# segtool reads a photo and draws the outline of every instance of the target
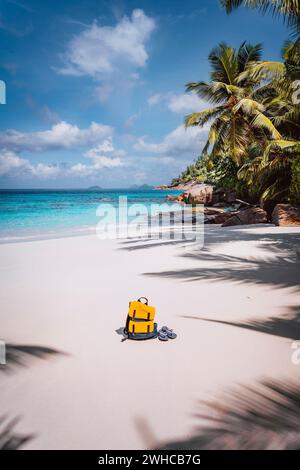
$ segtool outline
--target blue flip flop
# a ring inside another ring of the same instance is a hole
[[[163,341],[167,341],[169,339],[175,339],[177,336],[177,334],[171,329],[166,326],[163,326],[159,331],[159,336],[157,337]]]
[[[168,338],[173,339],[174,339],[178,336],[177,335],[172,329],[168,329],[166,333],[167,333]]]
[[[158,339],[162,341],[168,341],[169,338],[168,337],[167,333],[161,329],[160,331],[159,329],[158,335]]]

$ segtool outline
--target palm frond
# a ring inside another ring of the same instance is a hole
[[[224,7],[227,13],[231,13],[235,9],[241,6],[252,8],[258,8],[260,12],[264,14],[269,13],[276,17],[281,16],[292,32],[295,36],[299,36],[300,32],[300,4],[298,0],[220,0],[221,5]]]
[[[252,125],[255,127],[259,128],[263,128],[268,131],[268,132],[272,138],[273,139],[280,139],[281,135],[274,125],[270,119],[261,112],[257,111],[254,118],[253,117]]]
[[[198,96],[206,101],[216,104],[220,103],[225,102],[228,96],[226,89],[220,87],[217,91],[215,88],[213,83],[208,83],[202,81],[198,82],[191,82],[186,85],[186,92],[195,92]]]
[[[215,120],[211,125],[209,133],[208,138],[210,145],[215,145],[217,142],[218,150],[219,151],[221,147],[220,145],[222,142],[222,146],[224,146],[226,141],[227,131],[228,126],[230,126],[230,122],[231,120],[230,116],[228,112],[224,112],[223,114],[216,119]]]
[[[264,190],[261,196],[261,200],[263,201],[272,200],[278,199],[288,192],[288,188],[280,184],[281,182],[280,180],[276,179],[273,183]]]
[[[236,85],[223,83],[224,82],[212,82],[212,90],[214,93],[218,93],[221,89],[222,90],[226,91],[226,96],[227,100],[230,96],[235,96],[240,97],[238,96],[243,96],[245,92],[244,89]]]
[[[277,79],[283,78],[286,72],[286,68],[285,64],[281,62],[271,61],[262,61],[258,62],[254,62],[248,66],[248,74],[255,80],[265,80],[274,79],[279,80]]]
[[[296,155],[300,153],[300,143],[298,142],[285,140],[283,139],[278,139],[276,140],[270,141],[266,147],[263,153],[263,163],[265,164],[270,161],[270,157],[274,159],[274,155],[273,157],[271,156],[277,153],[281,154],[281,160],[284,156],[283,151],[285,154],[292,155]]]
[[[211,76],[212,81],[226,83],[230,85],[234,84],[235,78],[238,72],[238,64],[236,52],[234,48],[230,47],[225,43],[221,43],[214,49],[213,49],[209,55],[209,61],[212,67]]]
[[[264,106],[260,103],[256,101],[249,98],[243,98],[233,107],[233,111],[235,115],[239,110],[242,110],[245,114],[252,115],[258,111],[261,112],[265,111],[264,110]]]
[[[237,54],[237,56],[239,72],[243,72],[248,66],[251,62],[256,62],[260,60],[261,59],[262,49],[262,45],[263,44],[259,43],[255,45],[252,45],[249,43],[244,42],[239,48]]]
[[[222,111],[224,109],[223,106],[218,106],[220,107],[210,108],[206,109],[200,112],[198,112],[192,113],[186,116],[185,121],[185,125],[186,127],[195,126],[199,126],[201,127],[213,118],[218,116]]]

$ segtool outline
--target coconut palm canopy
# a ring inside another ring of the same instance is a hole
[[[253,8],[259,8],[262,13],[271,13],[275,16],[281,16],[287,24],[293,31],[296,35],[300,36],[300,4],[298,0],[220,0],[221,5],[226,9],[227,13],[231,13],[235,9],[242,6]]]
[[[300,178],[299,160],[300,146],[299,138],[300,130],[299,82],[300,74],[300,42],[297,36],[295,41],[287,40],[282,47],[282,62],[262,60],[262,44],[253,45],[243,42],[237,50],[226,43],[221,43],[210,52],[208,59],[211,69],[209,83],[201,81],[187,84],[186,91],[195,93],[212,105],[201,111],[192,113],[185,118],[186,126],[209,126],[208,140],[198,161],[187,169],[174,183],[195,178],[212,182],[218,185],[234,187],[242,194],[256,201],[260,199],[277,201],[279,200],[300,202],[298,183]],[[300,5],[299,1],[255,0],[220,0],[227,13],[240,6],[258,8],[264,13],[270,12],[282,16],[294,33],[299,36],[299,23]]]
[[[238,163],[242,161],[246,155],[248,146],[255,136],[259,135],[261,139],[273,138],[279,140],[281,136],[270,119],[261,97],[265,90],[258,88],[261,78],[253,79],[247,72],[250,63],[260,60],[262,48],[260,44],[254,45],[243,43],[237,51],[223,42],[209,53],[209,61],[211,65],[211,83],[200,82],[187,84],[187,91],[194,91],[201,97],[216,105],[201,112],[189,114],[185,121],[187,126],[202,126],[212,120],[207,144],[204,151],[211,145],[211,155],[215,156],[222,151],[229,152],[232,158]]]

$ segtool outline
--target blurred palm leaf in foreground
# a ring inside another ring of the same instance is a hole
[[[18,418],[8,421],[4,415],[0,419],[0,450],[16,450],[20,448],[24,444],[30,440],[34,436],[30,435],[20,434],[14,431],[15,426],[19,420]]]
[[[35,358],[44,359],[48,358],[52,356],[60,354],[65,354],[61,352],[52,348],[47,347],[38,345],[26,345],[12,344],[8,343],[6,346],[6,364],[0,364],[0,372],[9,373],[17,367],[24,367],[28,366],[31,360]]]
[[[300,382],[268,380],[260,382],[256,387],[240,386],[225,393],[217,400],[200,403],[200,409],[195,412],[195,416],[202,422],[189,439],[176,442],[171,442],[159,448],[166,449],[198,449],[223,449],[227,450],[242,449],[285,449],[289,450],[300,449]]]
[[[292,31],[296,35],[300,36],[300,4],[299,0],[220,0],[221,4],[226,10],[227,13],[231,13],[235,9],[241,6],[252,8],[258,8],[263,14],[268,13],[272,14],[276,17],[282,17],[284,21]]]
[[[7,373],[15,372],[18,367],[29,367],[33,358],[45,359],[58,354],[66,354],[52,348],[38,345],[26,345],[12,344],[8,343],[6,346],[6,364],[0,364],[0,372]],[[26,435],[15,431],[15,425],[19,422],[19,418],[9,419],[5,416],[1,415],[0,418],[0,450],[17,450],[34,437],[33,435],[26,434]]]

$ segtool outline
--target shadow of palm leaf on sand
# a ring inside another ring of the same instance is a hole
[[[122,245],[126,245],[120,247],[119,250],[134,251],[145,249],[155,248],[163,246],[174,245],[178,245],[183,246],[187,244],[191,244],[195,242],[193,240],[185,239],[187,240],[182,239],[178,240],[165,240],[159,241],[159,239],[151,238],[148,239],[138,240],[132,240],[134,241],[129,240],[124,242],[121,242]]]
[[[0,450],[15,450],[19,449],[26,443],[34,437],[33,435],[27,435],[18,433],[15,431],[15,427],[19,420],[19,418],[15,418],[9,422],[5,416],[0,416]]]
[[[281,233],[278,228],[267,224],[256,224],[258,225],[226,227],[209,227],[208,231],[205,227],[205,247],[208,249],[216,244],[218,245],[223,242],[240,242],[241,240],[244,242],[253,242],[258,241],[261,248],[266,249],[271,252],[278,252],[279,254],[286,253],[299,249],[300,238],[298,233]],[[260,232],[260,227],[263,231],[263,233]]]
[[[209,250],[216,245],[229,242],[240,242],[241,240],[245,242],[253,242],[258,241],[261,248],[263,249],[267,248],[271,252],[277,252],[281,254],[285,251],[287,252],[299,249],[300,238],[298,233],[280,233],[277,228],[268,224],[260,224],[253,226],[246,226],[224,227],[209,225],[211,226],[204,226],[204,230],[205,248]],[[120,241],[121,249],[125,250],[154,249],[157,247],[170,244],[180,245],[181,244],[195,244],[197,248],[197,243],[189,236],[184,239],[169,240],[165,238],[161,240],[154,236],[152,238],[138,237]],[[264,233],[255,231],[255,229],[264,229]]]
[[[211,266],[165,271],[144,273],[144,275],[179,279],[187,281],[195,281],[208,280],[217,282],[225,280],[240,283],[271,284],[281,287],[295,287],[299,284],[298,280],[300,276],[300,233],[281,233],[276,227],[263,225],[258,227],[235,227],[223,228],[218,226],[205,228],[205,248],[199,246],[191,240],[168,240],[157,241],[149,239],[145,241],[136,239],[120,243],[126,246],[119,248],[127,250],[154,249],[160,246],[173,245],[191,245],[191,252],[179,255],[182,257],[211,263]],[[215,245],[231,242],[241,242],[245,243],[250,242],[257,242],[256,247],[264,251],[267,255],[246,258],[211,252]],[[264,229],[264,233],[257,232],[260,228]]]
[[[9,373],[15,370],[16,367],[27,367],[31,364],[32,360],[36,358],[43,359],[48,359],[56,355],[65,355],[67,354],[52,348],[38,345],[24,345],[7,343],[6,346],[6,364],[0,364],[0,372]]]
[[[299,287],[300,269],[300,261],[294,252],[284,256],[250,258],[246,259],[241,257],[221,254],[216,254],[205,251],[201,252],[184,254],[183,256],[189,258],[206,261],[211,263],[211,267],[202,266],[185,269],[174,270],[158,272],[152,272],[144,273],[145,276],[151,276],[180,279],[186,281],[210,281],[214,282],[229,281],[239,283],[247,283],[267,285],[273,285],[279,287],[290,287],[295,288]]]
[[[255,386],[238,386],[222,394],[218,400],[200,402],[194,416],[201,422],[189,438],[163,444],[156,447],[160,449],[200,450],[210,449],[300,449],[300,382],[264,380]]]
[[[225,325],[248,329],[253,331],[267,334],[296,340],[300,338],[300,306],[293,307],[289,307],[289,313],[279,317],[271,317],[264,320],[251,320],[244,322],[233,322],[188,315],[182,315],[182,318],[205,321]]]
[[[51,357],[58,355],[65,355],[67,354],[55,349],[38,345],[25,345],[6,343],[6,364],[0,364],[0,372],[5,374],[16,372],[21,367],[29,367],[34,359],[48,359]],[[14,430],[20,419],[19,417],[8,420],[7,416],[0,416],[0,450],[16,450],[20,448],[34,437],[34,435],[25,434],[21,434]]]

